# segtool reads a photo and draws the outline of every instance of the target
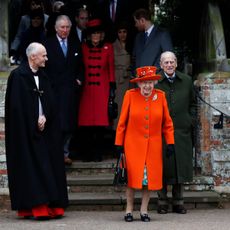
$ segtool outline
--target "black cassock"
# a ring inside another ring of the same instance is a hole
[[[60,127],[57,115],[56,108],[48,78],[41,69],[36,74],[39,78],[39,90],[37,87],[34,78],[34,74],[29,67],[28,63],[24,63],[11,72],[8,80],[5,101],[5,129],[7,166],[11,204],[13,210],[31,209],[33,207],[43,204],[47,204],[51,207],[66,207],[68,203],[66,180],[61,138]],[[39,96],[46,119],[45,129],[42,132],[38,130],[39,104]]]

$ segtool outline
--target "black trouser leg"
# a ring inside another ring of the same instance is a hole
[[[158,205],[168,205],[167,189],[167,184],[164,183],[163,186],[163,188],[157,192],[158,196]]]
[[[184,203],[183,195],[184,189],[184,185],[182,184],[176,184],[172,185],[172,191],[173,205],[183,205]]]

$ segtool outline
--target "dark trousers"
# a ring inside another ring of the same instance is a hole
[[[64,152],[64,156],[67,157],[69,156],[69,147],[72,136],[73,135],[69,133],[65,133],[64,135],[63,133],[63,146],[64,144],[63,148]]]
[[[184,185],[182,184],[173,184],[172,187],[172,205],[183,205],[184,201],[183,199]],[[158,205],[168,205],[169,203],[167,194],[168,192],[168,188],[167,184],[164,184],[162,190],[160,190],[157,192],[158,196]]]
[[[86,126],[88,127],[80,127],[80,129],[79,131],[81,135],[80,136],[81,145],[80,148],[81,155],[83,160],[93,160],[102,158],[103,142],[104,135],[105,131],[105,127],[95,126],[89,127],[91,126]]]

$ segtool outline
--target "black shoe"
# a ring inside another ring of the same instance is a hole
[[[172,212],[180,214],[186,214],[187,212],[187,211],[183,205],[174,205],[172,211]]]
[[[39,217],[34,217],[35,220],[41,221],[45,221],[50,220],[50,217],[48,216],[37,216]]]
[[[146,222],[150,222],[150,218],[147,213],[143,214],[140,214],[141,220],[141,221]]]
[[[124,220],[127,222],[132,222],[133,221],[133,217],[132,213],[128,213],[124,216]]]
[[[160,214],[167,214],[168,212],[168,205],[158,205],[157,212]]]

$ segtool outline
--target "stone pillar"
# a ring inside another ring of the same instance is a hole
[[[215,72],[213,73],[204,73],[199,75],[196,84],[200,90],[199,93],[202,98],[208,103],[219,110],[218,111],[198,99],[199,111],[199,120],[200,122],[198,130],[197,140],[199,148],[197,154],[198,163],[201,169],[201,175],[214,177],[214,189],[221,193],[230,193],[230,72]],[[221,117],[220,111],[229,116],[223,116],[223,123],[219,122],[219,126],[214,126],[220,121]]]
[[[7,71],[9,67],[8,48],[8,0],[2,0],[0,6],[0,20],[1,24],[0,29],[0,71]]]
[[[201,22],[200,32],[199,57],[198,63],[198,68],[200,72],[214,72],[218,70],[220,64],[223,60],[227,58],[225,42],[224,31],[221,16],[220,10],[218,4],[212,1],[208,1],[207,6],[204,12]]]

